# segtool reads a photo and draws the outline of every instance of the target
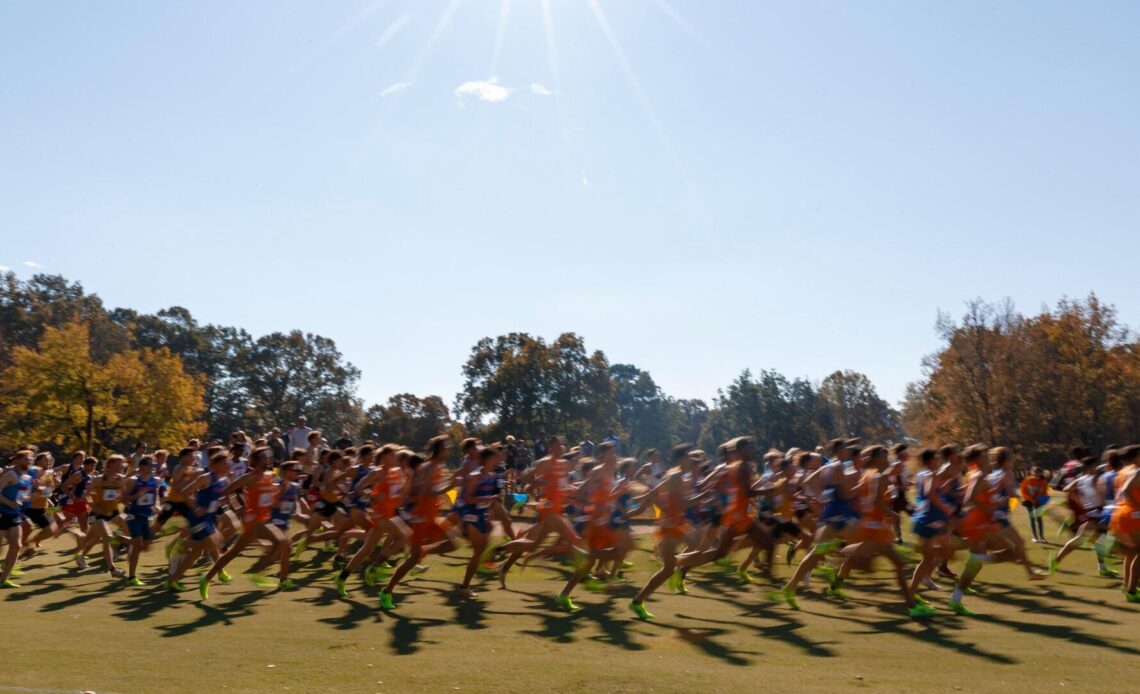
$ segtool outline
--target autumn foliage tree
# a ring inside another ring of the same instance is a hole
[[[11,365],[0,374],[0,437],[0,444],[10,447],[31,443],[46,443],[67,449],[82,448],[91,451],[120,448],[139,439],[175,446],[201,431],[202,385],[183,371],[181,360],[167,349],[125,348],[102,359],[93,354],[91,332],[87,324],[78,321],[44,328],[35,348],[16,347],[10,352]]]
[[[949,441],[973,442],[1020,447],[1024,455],[1047,464],[1061,462],[1068,448],[1080,444],[1094,447],[1140,440],[1140,346],[1118,321],[1115,308],[1092,295],[1083,300],[1062,299],[1055,308],[1032,316],[1021,315],[1009,301],[994,304],[973,300],[958,323],[941,314],[936,327],[945,344],[942,349],[924,360],[924,379],[909,385],[903,413],[908,433],[932,444]]]

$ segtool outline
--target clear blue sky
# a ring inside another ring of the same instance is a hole
[[[612,359],[644,367],[671,395],[709,398],[745,367],[819,378],[840,367],[866,372],[892,402],[918,374],[920,358],[938,346],[932,328],[939,307],[958,314],[969,297],[1012,297],[1024,311],[1095,290],[1133,326],[1140,324],[1136,265],[1140,236],[1140,4],[1106,2],[823,3],[689,0],[394,0],[375,2],[0,2],[0,263],[27,278],[34,267],[80,281],[110,304],[147,311],[182,304],[203,322],[240,325],[257,334],[297,328],[328,335],[363,372],[361,394],[371,403],[405,391],[453,398],[469,348],[481,337],[519,330],[549,337],[575,330]]]

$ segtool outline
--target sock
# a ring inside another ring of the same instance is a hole
[[[961,602],[963,595],[963,590],[959,587],[955,587],[952,593],[951,600],[957,602]]]
[[[345,569],[341,571],[339,575],[339,579],[343,581],[347,580],[349,573],[347,569]]]

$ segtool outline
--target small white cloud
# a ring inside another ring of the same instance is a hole
[[[4,273],[9,272],[10,268],[6,266],[0,265],[0,273]]]
[[[459,85],[453,92],[458,98],[471,97],[483,101],[493,103],[503,102],[510,96],[514,89],[498,84],[493,77],[491,80],[483,80],[469,81]]]
[[[34,261],[30,260],[23,261],[23,265],[29,268],[37,269],[43,267],[42,265]]]
[[[581,175],[581,183],[584,188],[590,188],[590,182],[585,170],[582,170]]]
[[[387,97],[400,92],[408,88],[415,83],[408,81],[406,82],[397,82],[390,85],[380,92],[380,97]]]
[[[530,90],[534,95],[543,96],[552,96],[553,92],[549,90],[546,86],[540,83],[532,83],[530,86]]]

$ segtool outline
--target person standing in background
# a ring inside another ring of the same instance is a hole
[[[274,460],[277,464],[283,463],[288,457],[288,451],[279,429],[275,427],[267,438],[267,444],[273,452]]]
[[[340,438],[334,442],[333,447],[335,449],[344,451],[353,446],[353,441],[351,438],[348,430],[343,430]]]
[[[313,430],[307,426],[307,420],[305,416],[299,417],[297,425],[293,428],[289,435],[289,450],[300,449],[305,450],[309,444],[309,435]]]

